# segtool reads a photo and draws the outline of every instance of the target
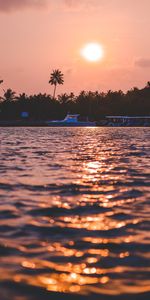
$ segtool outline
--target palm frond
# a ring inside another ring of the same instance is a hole
[[[53,71],[50,75],[50,78],[49,83],[52,85],[63,84],[64,82],[63,76],[64,78],[64,76],[62,72],[58,69],[54,70]]]

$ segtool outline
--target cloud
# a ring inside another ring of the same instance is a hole
[[[62,7],[67,9],[68,10],[78,10],[83,8],[84,9],[95,8],[105,3],[105,1],[103,0],[0,0],[0,12],[10,12],[14,11],[19,10],[30,8],[39,8],[48,6],[53,7]]]
[[[71,75],[73,73],[73,69],[71,68],[66,69],[66,73],[65,71],[66,75]]]
[[[150,68],[150,58],[140,58],[135,61],[135,66],[142,68]]]
[[[12,11],[19,10],[26,8],[33,7],[38,8],[46,5],[47,4],[47,0],[0,0],[0,11],[3,12],[8,12]]]
[[[75,6],[79,4],[79,1],[77,0],[63,0],[63,2],[65,5],[70,7]]]
[[[91,6],[95,5],[93,6],[98,5],[104,3],[104,0],[62,0],[62,3],[63,1],[65,5],[70,7],[80,5],[85,5],[89,6],[90,4]]]
[[[68,10],[72,10],[89,9],[94,9],[100,6],[105,3],[105,0],[59,0],[60,2],[63,6],[65,8]]]

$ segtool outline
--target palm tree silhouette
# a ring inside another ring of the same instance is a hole
[[[148,81],[146,87],[149,88],[150,88],[150,81]]]
[[[54,70],[53,71],[50,75],[50,78],[49,83],[52,85],[54,85],[54,89],[53,98],[55,99],[56,90],[57,84],[63,84],[64,82],[63,76],[64,78],[64,76],[62,72],[58,69]]]
[[[3,82],[4,81],[0,79],[0,86]],[[2,99],[0,96],[0,101]]]
[[[15,100],[15,98],[16,92],[15,92],[9,88],[10,89],[7,89],[4,93],[3,100],[7,102],[9,102]]]

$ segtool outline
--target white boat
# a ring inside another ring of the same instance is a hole
[[[82,121],[78,120],[79,116],[78,114],[67,114],[67,116],[62,120],[46,121],[46,123],[48,126],[55,127],[61,126],[64,127],[92,127],[97,125],[95,124],[97,123],[93,122],[86,120],[88,121]]]
[[[102,126],[119,127],[141,127],[149,127],[150,125],[150,116],[105,116],[105,117],[100,120],[101,121],[96,122],[96,125],[98,126]]]

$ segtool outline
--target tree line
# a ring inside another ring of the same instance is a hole
[[[30,120],[46,120],[63,119],[67,113],[75,114],[79,114],[82,119],[89,117],[89,120],[100,120],[102,117],[114,115],[143,116],[150,115],[150,82],[148,82],[144,88],[140,89],[135,87],[125,93],[121,90],[117,91],[110,90],[106,93],[98,91],[81,91],[77,96],[72,93],[64,93],[56,97],[56,90],[57,84],[64,84],[63,74],[58,70],[54,70],[51,74],[49,82],[50,84],[54,85],[54,91],[53,96],[45,93],[41,95],[41,93],[29,96],[24,93],[18,95],[11,89],[7,89],[0,98],[0,120],[18,120],[22,117],[22,112],[27,112]],[[0,80],[0,84],[2,84],[4,80]]]

